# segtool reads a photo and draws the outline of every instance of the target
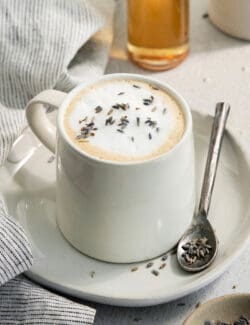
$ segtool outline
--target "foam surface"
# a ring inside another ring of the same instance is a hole
[[[66,112],[64,120],[64,124],[67,132],[73,142],[79,146],[82,150],[101,159],[116,160],[120,161],[127,160],[138,160],[149,159],[169,150],[179,141],[183,134],[185,127],[185,122],[182,110],[179,107],[175,100],[163,91],[151,85],[136,81],[119,80],[115,81],[103,81],[82,91],[72,102]]]

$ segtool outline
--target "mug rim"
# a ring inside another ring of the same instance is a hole
[[[142,165],[151,163],[159,161],[165,159],[173,154],[177,150],[181,147],[183,143],[192,131],[192,116],[190,108],[187,102],[182,95],[179,94],[173,87],[168,84],[153,78],[137,74],[127,73],[116,73],[112,74],[108,74],[104,75],[96,80],[88,83],[82,83],[80,84],[69,92],[58,109],[57,124],[57,129],[59,136],[61,136],[70,149],[75,153],[79,155],[83,158],[91,160],[93,162],[105,164],[109,165],[122,166],[131,166]],[[149,159],[138,161],[114,161],[105,159],[101,159],[95,156],[91,155],[84,151],[80,149],[75,145],[66,132],[64,128],[64,116],[65,112],[73,98],[83,89],[90,86],[94,85],[100,81],[109,80],[121,80],[119,79],[127,80],[131,80],[144,82],[152,84],[160,88],[165,91],[176,100],[177,104],[180,105],[185,117],[185,129],[183,134],[180,140],[174,147],[160,155],[158,155]]]

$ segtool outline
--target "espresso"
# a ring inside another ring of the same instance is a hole
[[[101,81],[93,86],[88,87],[81,91],[70,103],[65,113],[64,120],[65,131],[72,142],[81,150],[92,156],[105,160],[124,162],[148,160],[167,152],[177,144],[182,137],[185,130],[185,119],[183,111],[175,100],[168,93],[152,84],[130,80],[113,80],[111,81]]]

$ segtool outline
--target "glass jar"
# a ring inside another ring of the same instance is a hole
[[[152,70],[166,70],[175,67],[187,56],[189,49],[189,0],[127,0],[128,14],[128,51],[131,59],[139,65],[144,68]]]

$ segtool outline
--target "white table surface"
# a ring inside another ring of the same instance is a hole
[[[213,114],[215,103],[224,100],[229,102],[232,107],[229,123],[239,134],[248,146],[250,150],[250,43],[234,39],[217,30],[208,19],[201,18],[203,14],[207,12],[207,0],[191,0],[191,52],[187,60],[174,70],[154,73],[138,68],[127,59],[126,52],[126,21],[125,0],[120,0],[115,15],[115,37],[109,64],[106,73],[127,72],[145,74],[169,83],[182,93],[192,107],[203,112]],[[97,310],[95,325],[109,324],[118,325],[142,324],[147,325],[181,325],[183,321],[194,308],[197,302],[204,302],[214,297],[237,292],[250,292],[250,244],[244,252],[220,278],[208,286],[195,293],[173,302],[157,306],[144,308],[123,308],[92,304]],[[177,305],[185,302],[184,306]],[[231,288],[236,284],[236,289]]]

